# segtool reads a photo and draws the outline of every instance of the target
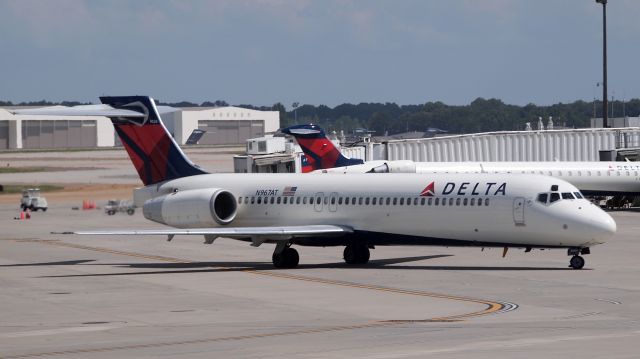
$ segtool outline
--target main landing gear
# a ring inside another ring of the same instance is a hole
[[[573,256],[570,260],[570,262],[569,267],[575,269],[581,269],[583,268],[585,264],[585,260],[584,259],[580,254],[581,254],[585,255],[590,254],[590,250],[587,246],[586,248],[570,248],[568,251],[568,255]]]
[[[299,255],[296,249],[290,247],[290,244],[286,244],[278,244],[272,256],[272,260],[273,264],[276,268],[294,268],[298,266],[299,262]]]
[[[369,261],[370,253],[369,249],[366,245],[362,244],[350,244],[345,247],[343,254],[345,262],[348,264],[365,264]]]

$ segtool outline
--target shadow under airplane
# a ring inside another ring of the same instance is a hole
[[[96,260],[91,259],[87,260],[78,260],[62,261],[50,262],[28,263],[6,264],[0,265],[0,267],[19,267],[42,266],[52,266],[71,265],[84,264],[89,262],[93,262]]]
[[[158,270],[112,273],[103,273],[68,275],[57,275],[41,276],[40,278],[98,277],[103,276],[120,276],[166,274],[205,273],[262,270],[278,271],[283,269],[277,269],[269,262],[188,262],[186,263],[94,263],[89,265],[102,266],[110,266],[122,268],[143,269],[156,269]],[[348,265],[343,262],[316,264],[300,264],[296,269],[323,269],[332,268],[339,269],[343,268],[405,270],[441,270],[464,271],[546,271],[571,270],[571,268],[553,267],[503,266],[442,266],[398,265],[396,264],[454,256],[452,255],[433,255],[429,256],[416,256],[370,260],[368,264],[359,266]]]

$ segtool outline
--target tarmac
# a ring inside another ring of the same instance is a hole
[[[504,259],[500,249],[425,247],[379,247],[373,250],[369,265],[352,267],[342,262],[342,248],[299,248],[301,265],[296,269],[276,270],[271,265],[272,244],[254,248],[245,243],[222,238],[207,246],[202,238],[177,236],[170,242],[161,237],[94,237],[50,234],[51,231],[134,228],[152,228],[160,226],[144,219],[141,212],[109,216],[100,210],[73,210],[75,200],[57,199],[46,212],[34,212],[30,220],[15,220],[19,204],[0,203],[0,358],[110,358],[114,357],[245,358],[494,358],[498,357],[539,358],[637,358],[640,338],[640,244],[638,240],[640,213],[632,210],[611,213],[618,224],[618,235],[608,243],[592,248],[584,270],[568,269],[568,255],[562,250],[525,252],[511,249]],[[67,169],[68,178],[97,180],[98,175],[78,161],[80,170]],[[132,174],[115,164],[112,171],[117,181]],[[110,165],[95,163],[100,167],[109,172]]]

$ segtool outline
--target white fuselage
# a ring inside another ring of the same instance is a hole
[[[394,244],[473,245],[512,245],[526,247],[587,247],[602,243],[616,231],[616,225],[612,218],[596,206],[581,197],[575,186],[556,178],[535,175],[469,174],[445,174],[356,174],[348,176],[316,176],[292,174],[216,174],[185,177],[138,190],[137,198],[156,198],[155,217],[145,214],[148,218],[180,228],[222,226],[198,209],[189,213],[189,208],[196,208],[197,198],[203,189],[222,189],[232,194],[237,204],[237,209],[231,226],[282,226],[327,224],[353,227],[354,234],[374,245]],[[549,203],[538,202],[539,193],[552,193],[552,186],[558,186],[553,192],[573,197]],[[165,199],[179,194],[191,198],[183,205],[163,205]],[[333,245],[312,238],[301,245]],[[203,208],[208,206],[208,198],[202,198]]]
[[[364,173],[375,167],[385,164],[398,164],[395,172],[408,173],[487,173],[534,174],[551,176],[562,179],[572,184],[588,195],[640,194],[640,165],[629,162],[497,162],[423,162],[401,161],[371,161],[361,165],[314,171],[316,172],[339,173]]]

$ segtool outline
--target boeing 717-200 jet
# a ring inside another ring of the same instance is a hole
[[[167,225],[167,229],[65,232],[88,235],[164,235],[171,239],[177,235],[202,235],[209,244],[220,236],[249,242],[256,247],[268,242],[276,245],[271,261],[278,268],[290,268],[298,265],[300,255],[292,246],[344,246],[344,260],[350,264],[365,264],[369,259],[371,249],[377,246],[398,245],[424,245],[523,248],[529,251],[535,248],[559,248],[569,250],[571,268],[580,269],[585,265],[581,254],[588,254],[592,246],[603,243],[614,235],[617,225],[610,216],[584,198],[576,187],[560,179],[536,175],[484,174],[357,174],[346,176],[319,176],[300,174],[209,174],[189,161],[162,123],[153,99],[145,96],[101,97],[103,104],[94,107],[65,108],[13,111],[19,114],[83,115],[88,113],[110,117],[144,185],[133,193],[147,219]]]

